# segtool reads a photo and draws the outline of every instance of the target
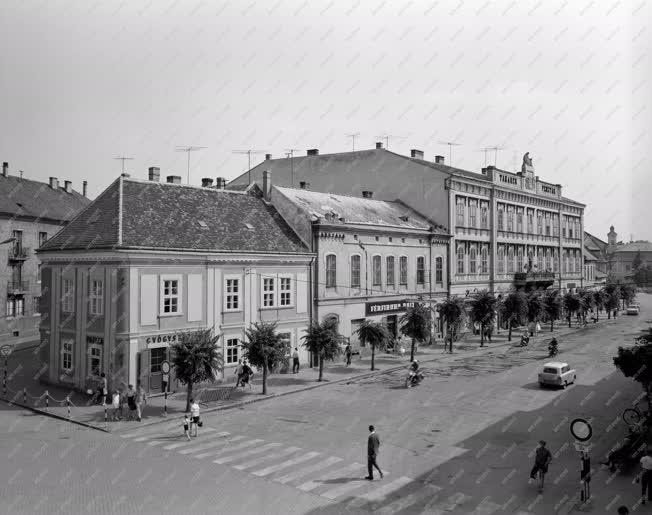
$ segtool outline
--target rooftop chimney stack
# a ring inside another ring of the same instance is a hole
[[[3,162],[2,173],[3,176],[6,177],[8,176],[8,170],[9,166],[8,162]]]
[[[412,149],[411,152],[411,158],[422,159],[423,161],[424,155],[423,151],[415,149]]]
[[[64,188],[67,194],[68,193],[72,193],[72,181],[70,181],[66,180],[65,182],[64,180]]]
[[[271,160],[272,158],[272,154],[268,154],[270,153],[266,154],[265,155],[265,160]]]
[[[300,181],[300,188],[305,190],[309,190],[310,188],[310,183],[305,181]]]
[[[176,184],[181,184],[181,178],[180,176],[170,175],[171,176],[167,176],[167,183]]]
[[[271,172],[269,171],[263,171],[263,196],[266,201],[270,201],[271,197],[271,189],[272,185]]]
[[[307,156],[315,156],[319,155],[319,150],[317,149],[310,149],[308,150],[307,151]]]
[[[58,188],[58,179],[55,177],[49,177],[49,184],[52,189],[57,190]]]
[[[130,174],[125,172],[124,172],[120,175],[124,178],[129,178],[130,176]]]
[[[87,197],[87,191],[88,183],[85,179],[82,184],[83,188],[83,196],[86,197]]]
[[[226,184],[226,180],[222,177],[217,177],[216,180],[216,188],[219,189],[224,189]]]
[[[374,148],[378,149],[382,149],[383,147],[383,146],[382,142],[376,142],[376,147]]]
[[[373,193],[374,192],[365,190],[365,191],[362,192],[363,198],[367,198],[369,199],[373,198]]]
[[[148,172],[148,180],[155,182],[159,182],[160,178],[160,168],[158,167],[149,167]]]
[[[445,163],[445,159],[444,156],[438,155],[436,155],[435,158],[435,163],[438,164],[443,164]]]
[[[213,183],[213,179],[211,178],[202,178],[202,187],[211,187]]]

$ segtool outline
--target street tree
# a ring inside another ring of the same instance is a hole
[[[357,330],[357,335],[361,343],[370,346],[372,351],[371,366],[371,371],[375,370],[375,354],[376,348],[380,349],[385,348],[389,339],[389,334],[385,326],[381,323],[365,320]]]
[[[257,322],[251,324],[249,328],[245,331],[246,336],[245,341],[242,342],[243,356],[250,364],[258,368],[262,369],[262,394],[267,395],[267,378],[269,371],[275,368],[286,360],[290,350],[290,344],[279,335],[276,331],[277,324],[274,322]]]
[[[520,290],[512,290],[505,296],[501,306],[503,319],[508,322],[508,341],[511,341],[513,328],[523,324],[527,318],[528,314],[528,299],[525,293]]]
[[[652,346],[647,342],[642,344],[638,344],[632,347],[619,347],[618,354],[614,359],[615,366],[622,372],[625,377],[631,377],[636,381],[640,383],[645,393],[649,411],[652,407],[650,405],[651,400],[650,396],[652,381]]]
[[[564,310],[565,310],[569,329],[571,326],[572,318],[573,314],[578,313],[581,309],[581,301],[580,297],[576,294],[569,291],[564,295],[563,300]]]
[[[223,357],[218,345],[221,335],[213,333],[212,329],[202,329],[198,330],[181,332],[177,333],[177,339],[170,347],[172,364],[177,380],[182,384],[187,385],[186,413],[190,408],[190,400],[193,396],[193,388],[195,384],[208,381],[215,382],[217,372],[223,371]]]
[[[307,333],[301,338],[304,340],[303,345],[307,350],[318,357],[319,367],[319,375],[318,380],[320,383],[323,379],[323,369],[324,361],[334,359],[341,353],[341,344],[344,340],[343,336],[338,333],[338,319],[328,318],[321,323],[313,321],[305,331]]]
[[[620,297],[621,299],[620,289],[619,285],[614,282],[610,281],[605,285],[603,290],[605,295],[605,309],[607,310],[608,318],[610,320],[613,312],[617,311],[620,305]]]
[[[415,303],[414,306],[407,309],[405,314],[399,320],[401,333],[411,339],[411,349],[410,360],[414,361],[415,345],[415,341],[423,342],[429,337],[432,317],[430,309],[423,304]]]
[[[453,342],[456,341],[459,335],[459,330],[466,317],[466,314],[464,300],[456,296],[451,296],[444,300],[438,307],[440,317],[446,326],[446,341],[448,341],[450,346],[449,351],[453,353]]]
[[[621,299],[623,303],[623,310],[628,305],[633,302],[636,296],[636,288],[633,284],[629,283],[621,283],[620,286],[620,293]]]
[[[558,290],[547,290],[543,298],[543,308],[550,322],[550,331],[554,331],[554,321],[560,318],[562,314],[562,299]]]
[[[600,289],[593,291],[594,303],[596,310],[596,320],[599,320],[599,312],[605,308],[605,302],[606,298],[604,290],[602,288]]]
[[[474,295],[471,301],[469,314],[472,322],[480,324],[480,333],[481,337],[480,344],[481,348],[484,344],[485,327],[492,325],[494,323],[497,300],[494,295],[486,290],[483,290]]]
[[[537,290],[533,290],[527,294],[527,319],[530,324],[536,324],[545,310],[544,307],[543,297],[541,292]]]
[[[642,268],[643,262],[641,254],[641,253],[640,249],[636,254],[633,260],[631,265],[633,273],[634,272],[636,272]]]
[[[580,303],[581,305],[580,310],[582,318],[584,323],[586,323],[586,316],[587,312],[591,310],[595,305],[595,299],[592,291],[590,290],[584,289],[579,291],[578,295],[580,299]]]

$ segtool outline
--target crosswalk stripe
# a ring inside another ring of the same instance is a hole
[[[141,428],[124,434],[120,434],[121,438],[129,439],[130,438],[142,436],[147,434],[151,434],[163,431],[163,432],[168,431],[172,429],[181,427],[181,423],[176,423],[172,424],[168,423],[169,424],[156,424],[152,426]]]
[[[265,476],[283,469],[311,459],[321,454],[318,452],[310,452],[308,453],[293,459],[287,460],[286,461],[276,465],[269,466],[260,470],[252,472],[253,475],[261,477]]]
[[[261,463],[270,459],[274,459],[286,456],[302,449],[298,447],[289,447],[273,454],[266,455],[239,465],[234,466],[235,469],[242,470],[253,467]]]
[[[498,510],[502,508],[502,505],[495,503],[491,501],[485,500],[478,505],[469,515],[491,515]]]
[[[168,445],[163,447],[164,450],[172,450],[177,449],[181,447],[193,446],[192,449],[197,449],[197,447],[202,447],[202,445],[197,446],[197,441],[195,440],[193,441],[189,441],[176,443]],[[229,432],[221,432],[210,436],[213,438],[220,438],[226,436],[230,434]],[[178,451],[184,454],[187,452]],[[185,451],[189,449],[184,449]]]
[[[360,478],[352,479],[347,480],[347,482],[320,494],[323,497],[333,500],[343,495],[352,491],[360,488],[366,485],[368,481],[364,479]]]
[[[240,460],[249,456],[262,453],[274,448],[281,446],[281,443],[270,443],[250,450],[219,458],[213,461],[213,463],[222,464]]]
[[[435,485],[426,485],[418,490],[400,498],[395,501],[374,511],[378,515],[392,515],[401,511],[429,496],[437,494],[442,488]]]
[[[285,484],[296,479],[304,477],[309,474],[324,469],[344,460],[338,457],[330,457],[325,460],[309,466],[297,469],[290,473],[279,478],[275,478],[274,481],[283,484]]]
[[[382,486],[357,497],[350,505],[353,507],[360,507],[367,503],[376,501],[401,488],[413,482],[413,479],[403,476],[391,482],[387,483]]]
[[[363,468],[363,465],[358,463],[354,463],[333,472],[327,475],[325,479],[331,479],[335,478],[339,475],[350,473],[356,470],[360,471],[359,470]],[[324,484],[324,480],[314,480],[303,483],[297,487],[297,488],[303,491],[310,491],[315,489]]]
[[[160,438],[162,437],[167,439],[163,440],[152,440],[146,443],[150,446],[154,446],[164,443],[162,444],[169,442],[169,440],[177,436],[175,435],[166,436],[164,435],[159,435],[153,438]],[[212,428],[204,428],[203,434],[204,433],[210,433],[216,430]],[[181,437],[184,435],[180,435],[177,437]],[[183,442],[186,443],[191,443],[189,442]]]
[[[218,450],[211,451],[211,455],[216,457],[219,455],[232,452],[234,451],[238,451],[242,449],[256,445],[264,441],[265,440],[259,439],[255,439],[253,440],[249,440],[245,441],[233,446],[226,446]]]
[[[238,435],[233,437],[226,440],[217,440],[203,444],[203,445],[193,449],[194,450],[190,452],[196,452],[200,450],[204,450],[208,449],[222,446],[226,446],[234,442],[242,440],[246,437],[242,435]],[[193,456],[198,459],[201,459],[209,456],[213,456],[217,454],[217,451],[214,449],[210,451],[200,454]],[[189,454],[186,449],[178,452],[181,454]]]
[[[425,509],[420,513],[430,515],[444,515],[454,511],[462,503],[470,499],[470,497],[461,492],[457,492],[448,497],[446,501],[435,504],[436,499],[426,505]]]

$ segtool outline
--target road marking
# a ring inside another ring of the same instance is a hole
[[[265,440],[259,439],[255,439],[253,440],[248,440],[231,447],[228,446],[216,451],[212,451],[211,453],[213,456],[217,456],[221,454],[227,453],[244,449],[251,446],[256,445],[264,441]]]
[[[427,504],[423,511],[420,513],[423,515],[444,515],[447,513],[453,512],[459,505],[472,498],[461,492],[457,492],[447,498],[447,500],[432,506],[436,499],[432,502]]]
[[[344,494],[362,487],[368,483],[368,480],[360,478],[356,478],[352,479],[347,479],[347,482],[336,487],[319,494],[323,497],[333,500],[339,497]]]
[[[302,449],[298,447],[289,447],[279,452],[258,458],[236,466],[233,468],[240,470],[244,470],[255,466],[269,459],[274,459],[288,455],[300,450]]]
[[[387,483],[371,491],[357,497],[349,506],[354,507],[360,507],[367,503],[376,501],[401,488],[413,482],[414,480],[408,477],[402,476],[389,483]]]
[[[248,456],[252,455],[266,452],[268,450],[281,446],[281,443],[270,443],[263,446],[248,450],[241,453],[237,453],[233,455],[231,455],[214,460],[213,463],[222,464],[228,463],[232,461],[237,461],[242,459]]]
[[[155,438],[160,438],[162,437],[167,439],[163,440],[154,440],[147,442],[147,445],[151,446],[155,446],[163,443],[163,444],[169,442],[171,438],[175,438],[175,435],[169,435],[171,436],[167,437],[164,435],[159,435],[152,437]],[[209,428],[204,428],[203,433],[209,433],[215,431],[215,429]],[[178,437],[182,437],[186,435],[181,435]],[[189,443],[191,442],[187,442],[185,443]]]
[[[165,425],[156,424],[150,427],[146,427],[120,435],[121,438],[131,438],[140,436],[151,433],[155,433],[163,431],[168,431],[172,429],[181,427],[181,423],[176,423],[174,424],[163,424]]]
[[[398,512],[402,511],[425,498],[426,497],[436,495],[443,489],[441,487],[434,485],[425,485],[425,487],[420,489],[389,504],[375,511],[376,515],[392,515]]]
[[[324,480],[333,479],[340,475],[362,470],[364,467],[363,465],[358,463],[354,463],[333,472],[327,475],[324,479],[320,480],[316,480],[308,481],[296,487],[303,491],[310,491],[315,489],[324,484]]]
[[[163,447],[164,450],[171,450],[179,448],[197,444],[196,440],[187,441],[171,444]],[[216,437],[223,437],[231,434],[227,432],[221,432],[211,436],[211,438]],[[184,454],[186,450],[180,452]]]
[[[300,468],[287,475],[274,479],[274,481],[284,484],[289,482],[306,476],[306,475],[316,471],[319,471],[331,466],[344,460],[337,457],[330,457],[325,460],[321,462],[308,466],[309,467]]]
[[[502,505],[495,503],[491,501],[482,501],[469,515],[491,515],[498,510],[502,508]]]
[[[252,472],[253,475],[261,477],[265,476],[277,471],[302,462],[307,461],[321,454],[318,452],[310,452],[308,453],[293,459],[287,460],[286,461],[276,465],[270,466],[260,470]]]
[[[180,454],[190,454],[191,452],[195,452],[206,449],[229,445],[231,443],[242,440],[246,437],[242,435],[238,435],[228,439],[229,440],[221,440],[210,442],[196,448],[191,451],[186,450],[179,451]],[[214,456],[218,454],[216,450],[212,450],[205,453],[199,454],[194,456],[195,458],[200,459],[210,456]]]

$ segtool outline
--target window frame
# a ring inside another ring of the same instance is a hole
[[[438,255],[435,259],[435,283],[438,284],[442,284],[443,286],[443,257],[439,256]]]
[[[507,206],[506,213],[506,217],[507,223],[506,230],[509,232],[514,232],[514,212],[512,208],[508,207]]]
[[[337,288],[337,255],[334,253],[329,253],[324,256],[325,264],[325,287],[329,289],[333,289]],[[332,257],[333,268],[329,270],[329,259]]]
[[[44,231],[39,231],[38,234],[38,246],[39,248],[45,244],[47,242],[48,238],[48,233]],[[43,236],[44,234],[44,238]]]
[[[372,257],[372,286],[382,286],[382,256],[379,254],[373,254]],[[376,268],[376,264],[378,264],[377,270]]]
[[[361,254],[355,253],[350,255],[349,259],[350,269],[350,287],[353,289],[361,289]],[[353,282],[356,275],[354,272],[354,261],[357,261],[357,284]]]
[[[159,317],[171,317],[183,315],[183,276],[180,274],[162,274],[159,279],[159,293],[160,297],[159,310]],[[165,281],[177,281],[177,295],[165,295]],[[165,306],[165,300],[168,299],[177,298],[177,311],[172,312],[172,311],[166,313],[164,310]]]
[[[522,247],[519,247],[516,251],[516,271],[521,273],[524,269],[524,261],[523,259],[524,255],[524,251]]]
[[[488,205],[483,203],[480,207],[480,227],[483,229],[488,229],[489,225],[489,207]]]
[[[469,250],[469,274],[477,274],[477,250],[475,246],[471,246]]]
[[[483,246],[480,250],[480,258],[481,262],[480,271],[481,274],[487,274],[489,273],[488,262],[488,250],[486,246]]]
[[[498,274],[505,274],[505,256],[504,247],[498,247],[497,252]]]
[[[87,335],[86,338],[87,371],[86,376],[99,377],[103,370],[104,348],[104,338],[101,336]],[[99,360],[98,374],[93,374],[92,360],[95,358]],[[93,350],[99,350],[99,356],[93,356]],[[97,339],[102,341],[102,343],[98,343]]]
[[[236,365],[241,358],[241,336],[229,335],[224,337],[224,362],[225,366]],[[229,351],[233,351],[235,348],[235,359],[232,361],[229,360]],[[237,345],[229,345],[230,341],[235,341]]]
[[[39,295],[35,295],[33,296],[32,297],[32,311],[33,315],[39,315],[40,313],[40,304],[41,296]]]
[[[504,231],[504,219],[505,221],[504,208],[500,206],[497,210],[497,230],[502,231]]]
[[[476,228],[477,226],[477,215],[478,201],[469,201],[469,211],[468,226],[472,228]]]
[[[515,273],[514,272],[515,257],[514,250],[513,246],[509,246],[507,250],[506,259],[507,264],[506,265],[506,273],[511,274]]]
[[[61,308],[63,313],[74,313],[75,303],[75,283],[74,279],[69,279],[63,278],[62,283],[62,287]],[[68,284],[72,285],[71,286],[70,291],[67,291],[66,285]]]
[[[395,255],[387,255],[385,258],[385,270],[386,286],[391,286],[392,288],[396,286],[396,276]]]
[[[402,254],[399,258],[399,286],[407,286],[409,278],[409,267],[408,256]],[[403,272],[405,272],[405,276],[404,278]]]
[[[463,246],[459,246],[456,250],[456,272],[459,276],[459,274],[464,274],[466,266],[465,265],[465,250]]]
[[[458,199],[456,203],[456,225],[464,228],[465,206],[464,201],[460,199]]]
[[[61,346],[60,350],[61,354],[61,370],[64,372],[69,373],[74,370],[74,338],[68,337],[62,337],[61,340]],[[67,354],[69,357],[69,366],[66,366],[66,358]],[[68,343],[70,345],[70,349],[66,349]]]
[[[244,282],[241,274],[228,274],[224,276],[223,283],[223,311],[231,313],[240,312],[243,310],[243,288]],[[234,285],[236,287],[235,291],[229,292],[229,287],[233,288]],[[231,303],[231,307],[229,307],[229,300]],[[229,286],[229,282],[233,283]],[[237,307],[233,307],[236,303]]]
[[[278,274],[278,300],[277,304],[279,308],[289,308],[294,307],[294,278],[292,274]],[[284,281],[289,281],[289,288],[283,289]],[[289,299],[285,304],[283,298],[283,294],[287,294]]]
[[[260,276],[260,309],[275,309],[277,306],[277,292],[276,275],[264,274]],[[268,285],[271,285],[271,289],[268,289]]]
[[[426,270],[425,263],[425,256],[421,255],[416,257],[416,275],[415,273],[416,280],[416,284],[421,286],[425,285],[425,275]],[[419,265],[421,261],[421,270]]]

